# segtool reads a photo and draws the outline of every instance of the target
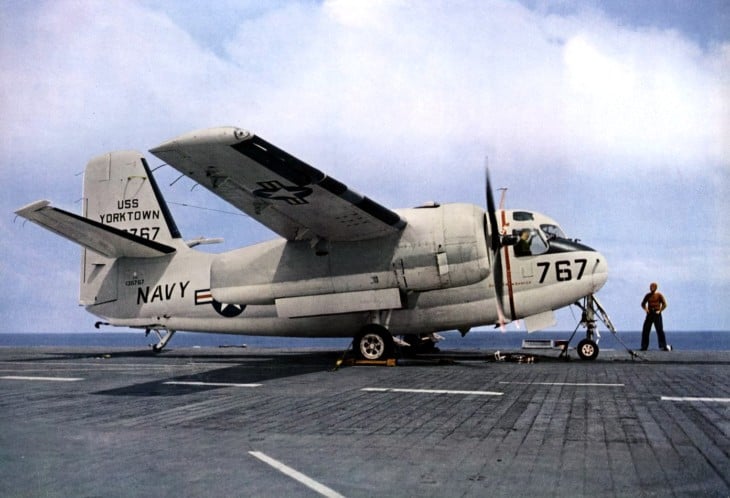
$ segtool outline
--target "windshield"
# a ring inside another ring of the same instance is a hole
[[[567,237],[560,227],[556,225],[552,224],[541,224],[540,226],[541,230],[545,233],[548,241],[552,240],[556,238],[567,239]]]

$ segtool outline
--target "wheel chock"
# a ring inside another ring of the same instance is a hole
[[[345,359],[342,363],[349,366],[385,366],[392,367],[397,365],[397,361],[395,358],[391,358],[384,360],[376,360],[356,359],[352,358],[350,359]]]

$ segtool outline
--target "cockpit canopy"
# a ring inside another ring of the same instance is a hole
[[[505,210],[502,227],[502,234],[508,244],[514,246],[515,256],[520,257],[524,256],[539,255],[552,250],[556,252],[563,252],[567,250],[591,250],[574,241],[570,241],[564,231],[556,221],[540,213],[518,210]]]
[[[563,231],[559,225],[548,223],[543,223],[539,226],[549,241],[555,238],[567,239],[567,235]]]

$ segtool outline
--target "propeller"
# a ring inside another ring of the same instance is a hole
[[[503,305],[504,285],[504,280],[502,268],[501,254],[502,242],[501,237],[498,231],[498,223],[492,189],[490,179],[488,166],[485,166],[487,211],[490,227],[489,231],[485,230],[487,237],[487,242],[492,254],[493,268],[492,273],[495,290],[495,295],[500,326],[504,331],[505,317]]]

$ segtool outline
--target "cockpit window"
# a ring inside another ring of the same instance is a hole
[[[540,230],[526,228],[519,230],[514,230],[513,233],[517,240],[514,247],[515,256],[520,257],[542,254],[548,250],[548,245],[542,236]]]
[[[543,224],[539,226],[545,234],[548,241],[552,240],[556,238],[566,239],[567,237],[560,227],[556,225],[550,224]]]
[[[514,221],[533,221],[534,219],[533,213],[529,212],[521,211],[513,211],[512,216]]]

